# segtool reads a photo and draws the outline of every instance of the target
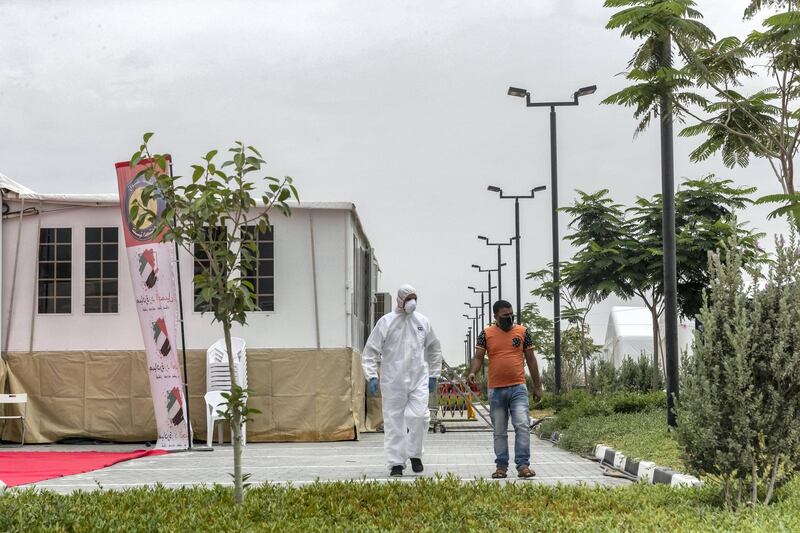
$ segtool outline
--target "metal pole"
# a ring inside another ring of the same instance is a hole
[[[516,300],[517,307],[516,311],[517,317],[517,323],[521,325],[521,269],[520,246],[520,231],[519,208],[519,198],[515,198],[515,227],[516,249],[516,279],[517,301]]]
[[[189,378],[187,366],[186,349],[186,343],[184,321],[180,259],[180,252],[177,240],[175,243],[175,253],[177,277],[179,312],[181,335],[184,381],[184,387],[186,406],[188,430],[188,448],[192,449],[193,443],[190,413],[188,383]],[[170,177],[173,177],[173,168],[172,159],[170,156],[169,161],[169,169]],[[173,218],[173,225],[177,221]]]
[[[667,384],[667,419],[669,427],[676,427],[677,423],[674,406],[679,394],[679,379],[678,372],[679,362],[677,341],[678,331],[677,316],[678,312],[677,305],[676,256],[675,229],[674,178],[673,134],[671,101],[669,94],[661,94],[661,153],[663,210],[662,219],[663,247],[663,264],[665,311],[665,355]],[[668,35],[663,43],[667,67],[671,62],[671,41]]]
[[[491,275],[491,270],[487,270],[488,280],[488,296],[487,309],[487,313],[490,317],[491,319],[492,313],[491,311],[492,307],[492,295],[491,290],[492,292]]]
[[[560,317],[560,292],[559,283],[560,279],[559,260],[558,198],[557,179],[557,149],[556,126],[556,115],[555,106],[551,106],[550,113],[551,172],[552,232],[553,278],[554,285],[553,289],[554,337],[555,383],[555,394],[559,395],[561,391],[562,374],[561,369],[561,340]]]
[[[481,296],[481,324],[482,330],[485,329],[485,317],[484,313],[485,303],[484,292],[482,291],[480,292]]]
[[[498,283],[498,300],[502,299],[502,285],[501,262],[501,245],[497,244],[497,261]]]

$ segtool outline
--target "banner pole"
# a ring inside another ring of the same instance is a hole
[[[180,264],[180,250],[177,242],[175,242],[175,251],[177,278],[179,311],[182,351],[184,378],[184,389],[188,429],[187,433],[188,447],[191,450],[193,446],[193,434],[190,413],[188,384],[189,376],[187,367],[186,352],[186,344],[184,324],[184,317],[182,293],[181,273]],[[171,179],[173,176],[173,163],[171,155],[169,158],[169,172]],[[173,225],[177,222],[173,216]]]

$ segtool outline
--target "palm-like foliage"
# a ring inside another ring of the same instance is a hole
[[[726,98],[705,106],[705,111],[713,116],[703,121],[685,128],[680,132],[680,136],[687,137],[702,135],[707,138],[689,155],[693,162],[703,161],[720,151],[723,163],[730,168],[737,166],[748,167],[753,149],[754,141],[773,153],[777,151],[771,147],[771,137],[762,132],[759,125],[765,125],[771,128],[779,126],[780,108],[772,103],[780,97],[774,90],[761,91],[748,98],[731,89],[727,92],[739,101],[735,104]],[[738,132],[751,132],[746,137]]]
[[[702,98],[690,90],[696,84],[690,73],[681,68],[673,67],[673,50],[670,41],[678,40],[700,47],[713,41],[714,36],[710,29],[700,22],[702,14],[694,8],[695,2],[691,0],[606,0],[605,7],[622,9],[611,16],[606,28],[621,30],[622,36],[642,41],[628,64],[629,71],[625,73],[626,79],[632,82],[630,86],[604,99],[603,103],[621,105],[634,108],[634,115],[639,121],[636,132],[645,130],[654,118],[662,114],[662,98],[670,95],[685,106],[703,104]]]

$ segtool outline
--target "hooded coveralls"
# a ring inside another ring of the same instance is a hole
[[[362,366],[367,380],[377,377],[377,360],[380,353],[381,363],[380,387],[382,398],[384,425],[384,446],[389,466],[404,466],[409,458],[422,458],[424,437],[428,429],[430,417],[428,402],[429,395],[428,382],[429,377],[439,378],[441,372],[442,356],[440,344],[427,318],[416,312],[408,313],[402,308],[406,297],[417,292],[411,286],[403,285],[398,292],[397,308],[379,320],[367,341],[362,354]]]

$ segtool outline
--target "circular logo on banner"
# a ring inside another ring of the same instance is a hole
[[[131,219],[130,213],[131,207],[135,204],[142,206],[142,192],[150,183],[143,176],[139,176],[128,183],[125,194],[126,218],[129,230],[132,236],[137,240],[146,241],[151,239],[156,229],[157,224],[155,220],[145,222],[141,227],[137,226],[136,221]],[[164,210],[165,204],[163,198],[151,196],[146,207],[151,211],[159,214]]]

